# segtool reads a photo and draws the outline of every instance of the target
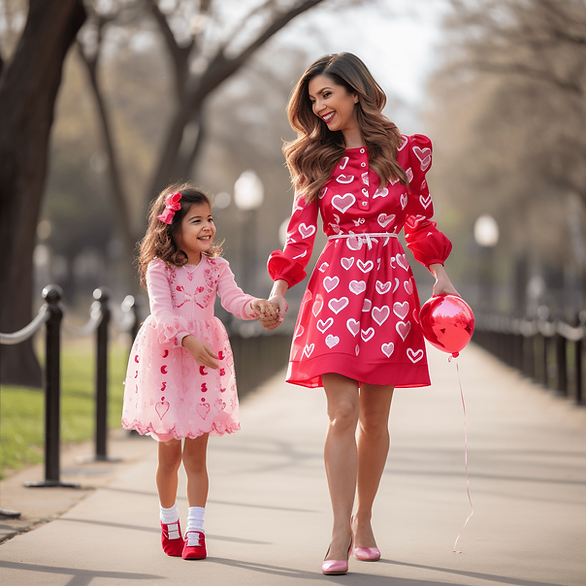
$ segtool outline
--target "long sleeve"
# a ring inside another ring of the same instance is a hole
[[[287,229],[287,239],[283,251],[277,250],[270,255],[268,262],[268,270],[271,277],[274,281],[282,279],[291,287],[303,280],[306,275],[305,269],[309,262],[312,253],[317,230],[318,204],[316,200],[308,204],[303,195],[297,195],[294,201],[292,214]]]
[[[147,266],[146,281],[151,313],[155,319],[159,333],[159,342],[163,344],[168,343],[172,343],[176,346],[180,346],[183,338],[189,331],[186,320],[176,312],[173,305],[171,289],[171,285],[168,276],[168,269],[166,263],[159,259],[155,259]]]
[[[217,284],[218,295],[220,296],[222,307],[240,319],[253,319],[257,317],[250,309],[249,303],[256,300],[256,298],[243,292],[236,283],[234,275],[230,268],[229,263],[224,259],[215,259],[214,262],[218,264],[220,268],[220,273]]]
[[[426,179],[426,174],[432,165],[432,144],[430,139],[424,135],[416,134],[410,137],[408,148],[411,174],[407,169],[409,181],[409,201],[406,209],[407,215],[404,229],[407,247],[412,251],[417,261],[427,267],[436,263],[443,264],[450,254],[452,247],[450,240],[441,232],[437,228],[436,222],[432,221],[434,211],[432,199]]]

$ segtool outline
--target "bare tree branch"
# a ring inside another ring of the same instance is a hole
[[[99,82],[98,67],[103,36],[104,28],[114,18],[95,14],[92,14],[97,32],[97,49],[91,56],[78,38],[77,43],[78,52],[85,67],[97,110],[102,134],[102,139],[108,162],[107,170],[110,186],[108,190],[118,233],[122,240],[126,257],[132,259],[133,257],[136,239],[132,233],[132,223],[127,203],[128,199],[123,186],[122,176],[118,162],[119,158],[114,142],[113,133],[108,110],[103,97],[103,91]],[[133,289],[135,281],[131,279],[126,285],[129,290]]]
[[[183,139],[184,129],[189,122],[197,117],[207,96],[228,78],[239,70],[264,43],[296,17],[326,0],[301,0],[292,7],[276,15],[252,42],[235,57],[227,58],[226,51],[229,41],[222,44],[201,75],[193,78],[187,83],[185,90],[170,126],[163,147],[159,165],[153,177],[150,193],[155,194],[167,185],[177,174],[177,157]],[[269,2],[262,6],[269,6]]]
[[[553,85],[563,90],[580,95],[584,95],[585,91],[583,87],[579,84],[556,76],[554,72],[519,63],[504,64],[478,60],[470,62],[470,66],[477,70],[489,73],[504,74],[520,75]]]
[[[179,46],[173,33],[165,16],[159,7],[156,0],[145,0],[162,34],[172,60],[174,66],[175,80],[175,87],[177,98],[180,99],[184,90],[189,74],[189,59],[195,44],[195,34],[186,46]]]
[[[260,34],[258,38],[254,41],[237,57],[229,61],[233,62],[234,71],[240,67],[243,63],[247,61],[252,54],[275,34],[296,17],[319,4],[325,0],[305,0],[288,11],[284,12],[272,21],[266,29]],[[224,55],[226,45],[217,53]],[[269,0],[266,4],[271,4]]]

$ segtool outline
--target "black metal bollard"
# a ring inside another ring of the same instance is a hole
[[[556,334],[555,336],[557,383],[557,389],[562,395],[567,396],[568,394],[567,349],[566,347],[567,341],[561,334]]]
[[[140,320],[140,312],[139,303],[137,299],[133,297],[132,309],[134,316],[134,322],[131,331],[132,343],[133,343],[137,335],[141,325]]]
[[[542,381],[545,388],[549,388],[549,338],[543,334],[541,335],[542,343]]]
[[[534,358],[535,336],[528,336],[524,341],[524,370],[526,375],[531,378],[535,380],[535,362]]]
[[[580,339],[575,342],[574,348],[575,360],[575,401],[577,404],[581,404],[583,399],[583,339]]]
[[[99,305],[101,320],[96,331],[96,407],[95,454],[95,461],[115,461],[107,457],[108,407],[108,358],[109,336],[109,327],[111,316],[109,305],[110,293],[106,288],[97,288],[92,295]]]
[[[60,355],[61,349],[60,330],[63,313],[60,303],[62,296],[62,291],[57,285],[51,285],[43,288],[42,295],[46,302],[50,316],[46,323],[46,350],[44,376],[45,410],[45,455],[44,459],[45,473],[45,480],[38,482],[25,482],[26,487],[79,487],[75,484],[60,482]]]
[[[577,326],[582,328],[582,337],[575,341],[574,351],[575,357],[575,375],[576,383],[575,400],[576,404],[582,404],[584,394],[584,375],[583,366],[585,357],[584,350],[585,345],[584,342],[586,335],[586,310],[579,312],[576,319]]]

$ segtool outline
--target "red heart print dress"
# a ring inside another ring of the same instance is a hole
[[[430,384],[425,345],[418,319],[420,304],[412,270],[398,236],[403,229],[407,245],[417,261],[426,266],[436,263],[443,264],[451,250],[451,243],[432,220],[433,204],[425,176],[432,163],[432,146],[429,138],[422,135],[403,136],[397,160],[408,175],[409,188],[397,181],[389,182],[381,188],[378,176],[371,168],[366,147],[347,149],[314,202],[307,203],[302,193],[296,195],[284,250],[273,252],[267,264],[272,280],[285,279],[291,288],[305,277],[317,230],[317,220],[320,213],[328,241],[317,262],[303,297],[293,337],[287,381],[307,387],[322,387],[321,374],[338,373],[363,383],[401,387],[418,387]]]

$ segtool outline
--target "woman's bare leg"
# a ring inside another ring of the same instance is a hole
[[[350,522],[356,489],[357,465],[356,428],[359,416],[359,395],[356,381],[337,374],[325,374],[322,379],[327,399],[327,410],[329,422],[324,451],[325,465],[333,511],[333,526],[331,547],[327,556],[327,560],[347,560],[348,550],[352,537]]]
[[[377,493],[389,450],[390,442],[388,423],[394,387],[361,384],[360,392],[360,414],[358,428],[357,451],[358,456],[357,473],[357,506],[353,521],[353,526],[355,541],[355,547],[377,547],[371,524],[373,504]]]

